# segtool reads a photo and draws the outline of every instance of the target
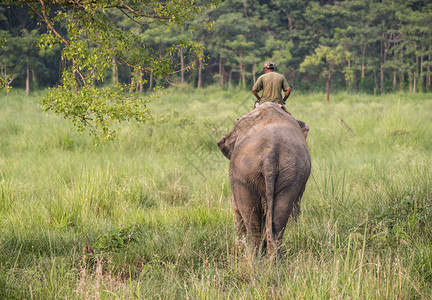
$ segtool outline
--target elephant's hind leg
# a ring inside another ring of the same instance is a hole
[[[304,184],[302,188],[300,190],[297,197],[294,202],[292,214],[292,219],[293,217],[294,221],[298,221],[297,220],[301,212],[300,205],[302,196],[305,190],[306,184]]]
[[[285,230],[289,219],[294,212],[296,208],[299,194],[298,189],[294,189],[286,188],[277,194],[274,199],[273,224],[273,231],[276,242],[275,248],[279,250],[282,244],[282,240],[283,236]]]
[[[256,251],[260,248],[262,232],[263,223],[263,211],[261,207],[261,201],[260,196],[253,191],[249,190],[246,186],[242,185],[236,185],[232,188],[233,194],[233,205],[237,226],[241,234],[246,234],[251,240]]]
[[[240,212],[237,206],[237,204],[233,196],[233,205],[235,220],[237,228],[237,230],[241,235],[246,236],[247,232],[246,227]]]

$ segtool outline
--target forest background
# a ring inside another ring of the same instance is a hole
[[[277,0],[268,1],[250,0],[226,0],[208,10],[206,16],[198,15],[181,26],[168,27],[158,23],[138,25],[119,12],[110,21],[126,30],[132,31],[146,41],[146,48],[162,53],[178,40],[192,40],[204,47],[204,56],[197,56],[194,50],[186,46],[171,56],[171,62],[180,72],[156,79],[150,67],[141,75],[142,80],[134,84],[134,69],[113,58],[111,71],[107,72],[102,84],[121,82],[132,83],[132,88],[142,92],[153,89],[156,85],[165,86],[187,84],[198,88],[215,84],[225,88],[235,85],[249,89],[262,71],[262,63],[267,60],[275,61],[279,72],[286,76],[293,89],[305,91],[340,90],[358,91],[368,93],[382,93],[394,91],[425,92],[431,90],[432,42],[432,4],[428,1],[373,1],[365,0],[343,1],[315,1]],[[4,87],[25,88],[27,92],[56,85],[61,81],[62,71],[66,66],[59,46],[41,49],[37,46],[41,37],[46,31],[46,25],[38,20],[27,6],[11,3],[0,5],[0,56],[1,76]],[[214,20],[212,28],[202,25]],[[194,69],[185,68],[194,62]]]

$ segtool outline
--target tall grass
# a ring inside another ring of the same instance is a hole
[[[293,116],[310,124],[308,143],[312,158],[312,172],[301,205],[302,212],[296,224],[290,224],[284,237],[283,256],[276,262],[252,255],[246,241],[237,235],[232,212],[227,161],[217,149],[216,141],[231,129],[235,119],[250,109],[254,101],[249,92],[239,90],[225,91],[214,88],[195,90],[185,88],[172,90],[150,104],[155,118],[144,126],[122,125],[119,140],[96,147],[88,137],[77,134],[72,126],[59,117],[43,113],[37,102],[40,95],[26,97],[22,91],[14,91],[7,97],[0,97],[0,299],[57,299],[61,298],[132,299],[162,298],[167,299],[282,299],[347,299],[399,299],[432,297],[432,232],[430,224],[432,217],[432,124],[430,120],[432,101],[429,94],[398,94],[377,96],[342,93],[334,95],[330,105],[325,104],[325,94],[293,94],[287,105]]]

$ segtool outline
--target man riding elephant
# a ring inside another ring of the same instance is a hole
[[[257,100],[255,103],[256,106],[265,102],[272,102],[280,104],[282,106],[284,106],[287,99],[291,93],[291,89],[287,81],[283,75],[275,72],[275,65],[272,61],[267,61],[264,65],[264,70],[265,74],[261,75],[257,80],[254,85],[252,91],[255,96]],[[258,92],[262,90],[262,95],[260,98]],[[282,90],[285,92],[284,97],[282,97]]]
[[[261,75],[257,80],[254,85],[252,91],[255,96],[257,100],[255,103],[254,108],[266,102],[271,102],[276,103],[285,111],[289,114],[292,114],[285,108],[285,103],[291,92],[291,89],[287,81],[283,75],[275,72],[275,66],[274,62],[268,61],[264,63],[264,70],[265,74]],[[309,125],[301,121],[298,121],[303,133],[306,139],[309,130]],[[259,96],[258,92],[262,90],[262,97]],[[283,99],[282,97],[282,90],[285,92]]]

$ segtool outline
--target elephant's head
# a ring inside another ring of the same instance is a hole
[[[224,136],[219,140],[217,144],[223,155],[229,159],[231,159],[231,156],[235,146],[236,141],[241,130],[239,130],[238,125],[238,123],[241,118],[237,119],[236,118],[236,123],[234,128],[231,132]]]
[[[268,110],[269,102],[259,106],[259,108],[255,109],[241,117],[236,119],[234,129],[229,133],[220,139],[217,144],[224,156],[230,159],[235,147],[237,140],[249,132],[254,126],[262,123],[263,119],[267,118],[269,113],[272,113]]]
[[[232,152],[233,147],[230,147],[230,143],[227,140],[227,136],[224,136],[219,140],[217,144],[219,148],[223,154],[223,155],[229,159],[231,158]]]

